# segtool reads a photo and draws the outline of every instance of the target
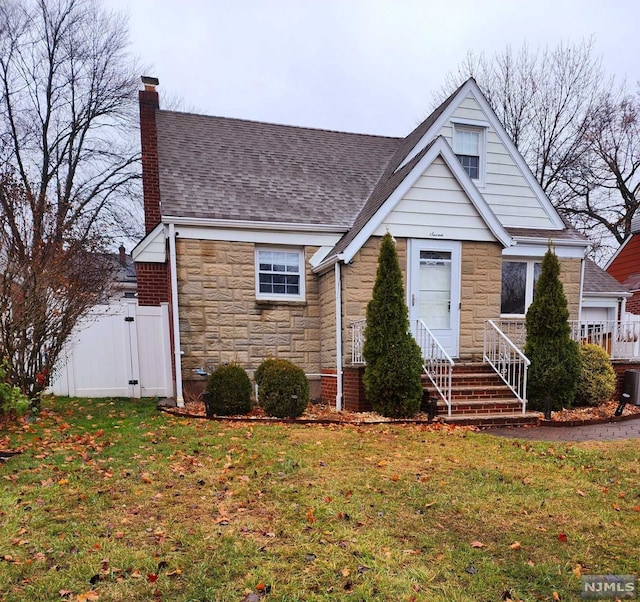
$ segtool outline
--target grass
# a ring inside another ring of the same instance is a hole
[[[11,601],[92,600],[240,601],[251,593],[267,602],[336,600],[523,601],[580,599],[580,574],[637,574],[640,543],[640,486],[637,441],[567,444],[524,443],[474,432],[403,425],[329,426],[282,424],[266,425],[190,420],[157,413],[154,401],[59,399],[46,402],[39,422],[10,427],[0,447],[21,447],[25,450],[0,468],[0,599]]]

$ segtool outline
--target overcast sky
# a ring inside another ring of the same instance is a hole
[[[468,50],[489,55],[509,44],[518,50],[525,41],[533,48],[557,45],[560,41],[579,42],[594,35],[596,53],[602,56],[605,71],[634,85],[640,78],[640,0],[322,0],[105,0],[105,6],[127,12],[133,52],[160,82],[161,106],[164,97],[183,99],[183,108],[207,114],[365,133],[404,136],[432,110],[433,94],[441,88],[447,73],[456,69]]]

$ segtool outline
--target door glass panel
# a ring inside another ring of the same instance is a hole
[[[451,252],[424,251],[420,250],[419,291],[418,308],[420,317],[430,329],[450,329],[451,270]]]

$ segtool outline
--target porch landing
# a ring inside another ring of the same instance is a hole
[[[537,423],[541,415],[536,412],[522,412],[522,405],[509,388],[491,368],[488,364],[473,362],[455,364],[452,376],[452,411],[449,417],[446,405],[439,396],[426,375],[423,378],[423,387],[431,397],[438,397],[438,417],[446,423],[460,425],[495,426],[519,426]]]

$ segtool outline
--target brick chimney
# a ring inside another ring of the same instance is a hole
[[[145,220],[145,233],[147,234],[155,228],[161,220],[159,176],[156,119],[156,112],[159,108],[159,99],[156,87],[159,83],[158,78],[142,76],[142,82],[145,88],[139,91],[140,126],[142,159],[142,173]]]

